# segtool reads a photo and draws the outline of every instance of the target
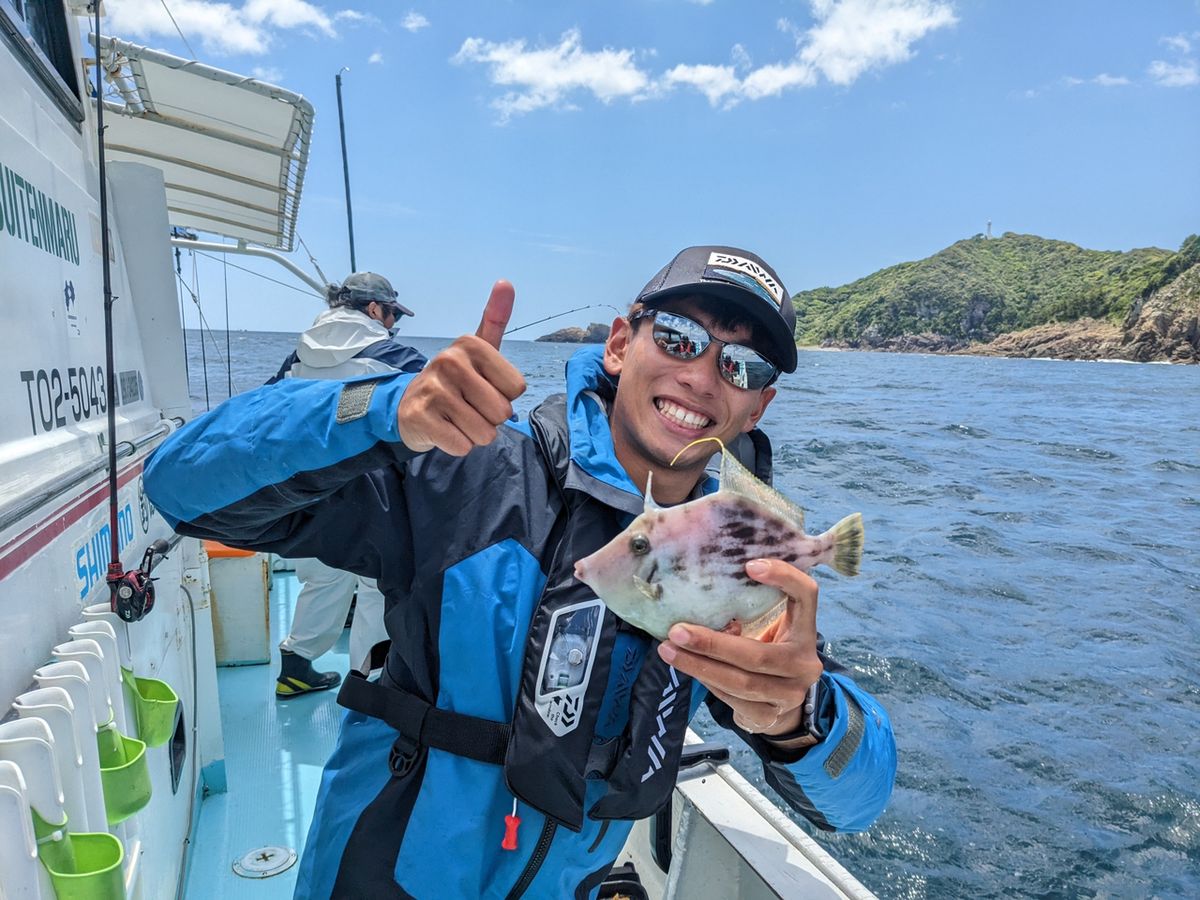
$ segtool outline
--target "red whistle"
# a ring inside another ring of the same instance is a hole
[[[521,821],[519,817],[511,815],[505,815],[505,835],[501,845],[504,850],[515,851],[517,848],[517,831]]]
[[[513,806],[513,813],[505,816],[505,834],[501,845],[503,850],[514,851],[517,849],[517,831],[521,821],[516,814],[517,808],[517,802],[514,797]]]

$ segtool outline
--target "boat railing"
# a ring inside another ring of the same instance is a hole
[[[18,499],[0,507],[0,533],[21,520],[45,504],[69,493],[107,467],[108,461],[106,455],[84,464],[66,473],[52,485],[29,496]],[[137,451],[183,424],[183,418],[174,417],[170,419],[164,419],[152,430],[134,439],[117,442],[116,453],[117,459],[123,459],[134,455]]]

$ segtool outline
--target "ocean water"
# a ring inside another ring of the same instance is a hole
[[[775,446],[776,486],[805,507],[811,528],[827,527],[850,511],[861,510],[868,531],[862,574],[853,580],[822,571],[819,625],[837,657],[890,711],[900,752],[897,785],[889,808],[867,834],[814,836],[882,898],[1200,898],[1200,504],[1200,368],[847,352],[801,352],[798,371],[785,379],[763,423]],[[270,377],[294,344],[294,334],[232,333],[229,354],[235,393]],[[522,413],[558,389],[571,346],[512,341],[503,349],[527,377],[529,390],[517,405]],[[218,333],[206,346],[210,403],[227,395],[225,336]],[[198,332],[188,332],[193,403],[205,407]],[[735,750],[736,765],[762,788],[756,759]],[[412,344],[431,355],[448,342],[414,337]],[[699,721],[699,731],[720,734],[713,724]]]

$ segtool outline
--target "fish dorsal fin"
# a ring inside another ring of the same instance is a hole
[[[644,497],[644,510],[651,510],[660,509],[660,507],[654,500],[652,494],[652,470],[648,470],[646,487]]]
[[[719,438],[702,438],[687,445],[676,456],[672,464],[691,446],[708,441],[718,443],[722,456],[719,491],[740,496],[781,518],[803,534],[804,514],[802,509],[773,488],[762,481],[738,461],[734,454],[729,452]]]

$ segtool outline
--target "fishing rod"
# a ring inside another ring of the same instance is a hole
[[[523,325],[512,328],[504,332],[505,336],[532,326],[582,310],[599,307],[606,307],[614,310],[619,315],[624,315],[618,308],[610,304],[604,303],[596,303],[581,306],[527,323]]]
[[[100,0],[92,0],[90,7],[95,16],[95,94],[97,114],[97,137],[105,342],[107,413],[107,433],[110,557],[106,578],[110,591],[110,607],[124,622],[138,621],[154,607],[153,580],[150,576],[156,554],[163,556],[168,548],[167,542],[159,538],[147,548],[140,567],[126,572],[120,558],[120,544],[117,454],[116,441],[116,408],[117,404],[113,315],[113,306],[117,298],[112,291],[110,257],[109,220],[107,198],[104,106],[101,53]]]

